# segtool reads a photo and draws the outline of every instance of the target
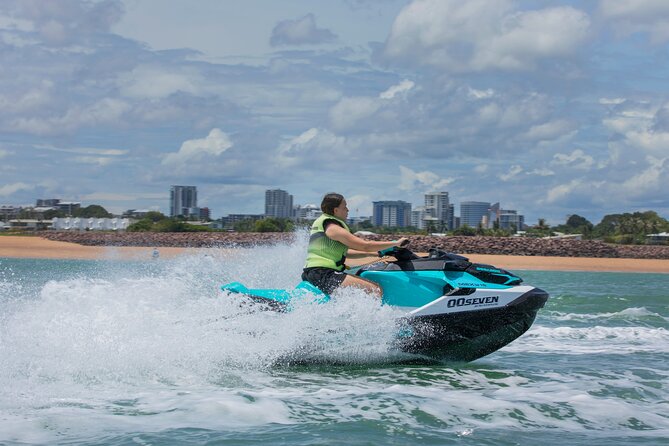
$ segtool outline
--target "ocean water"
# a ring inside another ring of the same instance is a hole
[[[288,315],[262,311],[220,291],[221,283],[238,280],[252,287],[292,287],[298,282],[306,242],[288,246],[268,247],[150,260],[117,260],[88,261],[0,259],[0,444],[135,445],[188,444],[351,445],[529,445],[669,445],[669,275],[568,272],[515,271],[529,283],[547,290],[552,296],[529,332],[504,349],[469,364],[410,364],[390,348],[397,312],[358,292],[340,293],[332,304],[300,307]]]

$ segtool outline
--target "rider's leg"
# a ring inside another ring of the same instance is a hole
[[[359,277],[347,274],[343,281],[341,285],[343,287],[355,287],[359,288],[380,298],[381,298],[382,294],[382,290],[380,286],[376,283]]]

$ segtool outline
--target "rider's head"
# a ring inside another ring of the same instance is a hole
[[[344,199],[343,195],[336,193],[329,193],[324,196],[321,205],[321,210],[325,213],[330,215],[334,215],[334,209],[339,207]]]

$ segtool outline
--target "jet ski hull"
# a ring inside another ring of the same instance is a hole
[[[473,361],[496,351],[512,342],[526,332],[532,325],[539,309],[543,307],[549,295],[541,289],[533,288],[510,304],[502,307],[452,313],[436,313],[424,315],[410,315],[402,319],[395,345],[399,350],[437,360],[464,362]]]

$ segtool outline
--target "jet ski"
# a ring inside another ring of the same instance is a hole
[[[491,265],[472,263],[466,257],[432,248],[425,256],[419,256],[405,247],[393,247],[378,253],[382,257],[393,256],[395,261],[378,261],[347,270],[347,274],[354,274],[379,284],[383,290],[382,304],[399,308],[406,313],[398,319],[394,348],[413,357],[437,361],[469,362],[490,354],[512,342],[528,330],[534,321],[538,311],[544,306],[549,296],[547,292],[529,285],[524,285],[522,279],[513,273]],[[221,290],[247,296],[253,301],[265,304],[268,309],[281,312],[290,311],[297,300],[307,299],[316,304],[327,304],[332,298],[304,280],[294,290],[266,289],[250,289],[238,282],[223,285]]]

